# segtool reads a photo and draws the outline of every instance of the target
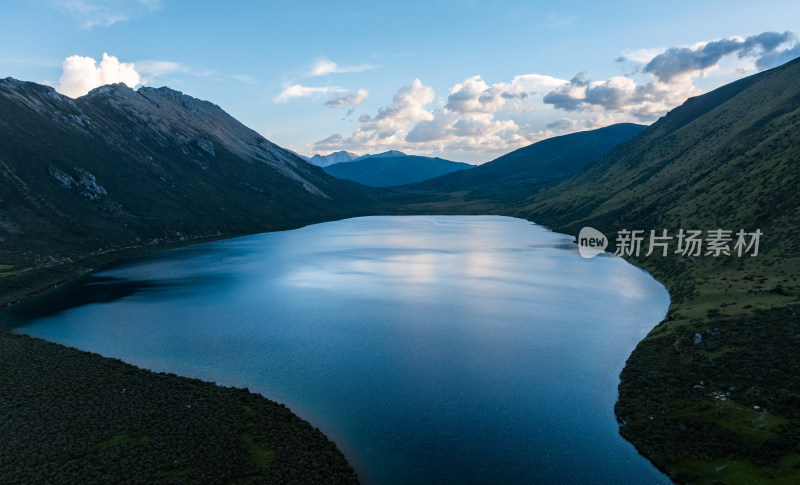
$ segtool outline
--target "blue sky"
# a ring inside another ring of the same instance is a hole
[[[800,55],[800,1],[654,2],[409,1],[399,2],[220,2],[153,0],[5,0],[0,11],[0,76],[47,83],[73,98],[104,82],[125,82],[131,85],[167,86],[213,102],[272,141],[307,155],[345,149],[362,154],[395,149],[479,164],[543,138],[624,121],[650,123],[689,97]]]

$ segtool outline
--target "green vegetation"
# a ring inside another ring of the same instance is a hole
[[[749,477],[757,476],[763,484],[772,479],[800,479],[800,470],[784,460],[798,452],[797,445],[800,441],[800,405],[797,377],[800,373],[797,351],[800,320],[789,307],[780,307],[731,317],[710,317],[691,319],[689,323],[668,318],[639,345],[629,360],[621,376],[620,399],[615,410],[624,422],[621,433],[636,444],[643,453],[678,480],[705,483],[708,479],[724,483],[751,483]],[[726,482],[717,472],[720,460],[725,463],[738,463],[737,469],[748,465],[750,472],[736,481],[730,469],[725,472]],[[701,344],[694,344],[695,334],[703,336]]]
[[[257,442],[256,438],[251,434],[245,432],[242,436],[243,441],[247,444],[251,458],[256,465],[260,467],[267,467],[275,458],[275,450],[265,448]]]
[[[186,468],[176,468],[178,469],[166,470],[160,470],[155,473],[154,476],[156,479],[167,478],[176,478],[180,477],[189,470]]]
[[[319,431],[281,405],[243,389],[219,387],[211,383],[143,370],[122,362],[21,335],[0,332],[0,378],[3,385],[0,401],[3,417],[0,423],[0,483],[357,483],[356,476],[340,451]]]
[[[124,432],[113,435],[113,436],[108,439],[102,441],[97,444],[96,447],[101,450],[111,446],[117,445],[121,443],[127,442],[145,444],[150,441],[150,437],[146,435],[139,438],[135,438]]]
[[[258,442],[257,436],[249,432],[242,433],[242,440],[247,444],[252,460],[257,466],[262,467],[268,466],[275,459],[275,451],[272,449],[267,449]],[[243,404],[242,407],[246,416],[250,417],[255,414],[255,410],[250,406]],[[255,423],[251,420],[247,420],[247,429],[255,427]]]
[[[0,278],[6,277],[7,276],[11,276],[18,273],[18,271],[12,271],[12,269],[16,266],[12,265],[0,265]]]

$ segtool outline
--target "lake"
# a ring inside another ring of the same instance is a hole
[[[619,435],[613,409],[617,396],[618,376],[634,346],[665,316],[670,298],[665,288],[644,271],[608,254],[583,260],[571,243],[573,238],[518,219],[494,216],[389,216],[357,218],[320,224],[290,231],[261,234],[164,252],[94,274],[59,289],[36,302],[40,315],[15,331],[123,360],[141,367],[243,387],[283,403],[321,429],[343,450],[364,483],[394,484],[539,483],[645,484],[670,482]]]

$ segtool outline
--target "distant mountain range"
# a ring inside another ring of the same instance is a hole
[[[384,152],[376,154],[368,154],[360,156],[351,161],[356,161],[370,159],[381,158],[404,157],[410,156],[405,153],[401,151],[395,150],[389,150]]]
[[[359,158],[359,155],[351,152],[343,151],[338,151],[325,155],[316,154],[311,157],[302,156],[303,158],[311,163],[320,167],[327,167],[327,166],[339,163],[352,161]]]
[[[448,173],[474,168],[476,166],[470,164],[429,157],[409,155],[399,151],[393,150],[378,154],[361,156],[351,161],[338,163],[323,168],[329,174],[344,179],[351,180],[366,185],[376,187],[388,187],[416,183]]]

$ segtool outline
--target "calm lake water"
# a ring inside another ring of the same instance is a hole
[[[338,443],[365,483],[394,484],[453,483],[510,484],[517,483],[638,484],[670,482],[619,436],[613,409],[617,396],[618,375],[634,346],[665,314],[670,300],[666,289],[645,272],[615,257],[602,256],[587,260],[568,246],[572,239],[522,220],[495,216],[412,216],[408,217],[369,217],[319,224],[292,231],[256,235],[169,251],[95,274],[56,292],[36,305],[49,312],[15,331],[121,359],[139,366],[251,389],[287,405]]]

